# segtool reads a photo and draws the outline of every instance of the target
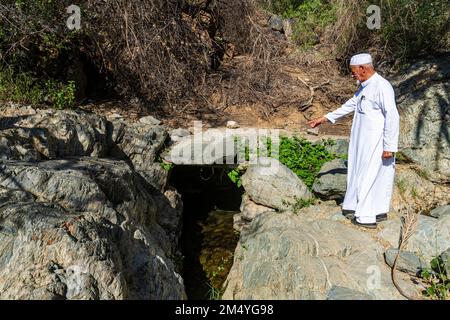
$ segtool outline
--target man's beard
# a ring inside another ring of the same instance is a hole
[[[361,82],[358,80],[356,80],[356,85],[359,86],[360,86]]]

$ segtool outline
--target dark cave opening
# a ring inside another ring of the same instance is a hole
[[[239,212],[242,195],[244,191],[242,187],[238,188],[227,175],[227,166],[177,166],[172,169],[169,182],[182,196],[184,210],[183,215],[183,228],[180,243],[181,250],[184,257],[182,274],[188,298],[194,300],[213,299],[221,294],[222,286],[231,267],[235,248],[240,235],[233,228],[233,215]]]

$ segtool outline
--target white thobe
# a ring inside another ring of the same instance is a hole
[[[395,166],[395,157],[387,159],[382,158],[383,151],[397,152],[398,148],[399,122],[399,116],[396,106],[394,91],[390,83],[376,72],[367,81],[363,82],[353,97],[334,112],[328,113],[325,117],[333,123],[338,119],[350,113],[355,112],[352,125],[349,147],[348,160],[347,188],[342,209],[355,211],[355,215],[360,223],[375,223],[376,215],[389,212],[394,180]]]

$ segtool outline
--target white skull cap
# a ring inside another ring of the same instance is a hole
[[[367,64],[371,64],[373,61],[371,55],[367,53],[362,53],[353,56],[350,61],[350,66],[363,65]]]

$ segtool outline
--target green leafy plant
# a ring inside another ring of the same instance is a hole
[[[66,85],[53,81],[46,81],[46,91],[47,89],[49,99],[56,109],[61,109],[70,108],[74,106],[75,101],[76,87],[74,81],[69,81]]]
[[[325,30],[325,28],[336,20],[336,7],[332,0],[280,0],[278,1],[262,1],[262,6],[267,10],[280,15],[293,21],[293,38],[295,42],[303,48],[306,49],[318,43],[320,37]]]
[[[432,259],[430,264],[431,268],[427,268],[421,271],[421,277],[427,285],[427,289],[422,292],[423,295],[431,298],[432,299],[445,300],[449,299],[450,295],[450,282],[447,274],[446,273],[444,262],[440,257],[436,257]],[[447,262],[447,264],[450,264],[450,258]]]
[[[223,295],[224,291],[223,289],[219,289],[208,283],[207,284],[209,288],[208,293],[208,299],[211,300],[221,300]]]
[[[65,85],[64,83],[54,79],[49,79],[43,82],[43,80],[34,76],[32,72],[18,72],[8,68],[0,69],[0,101],[10,101],[18,103],[31,104],[35,105],[40,104],[49,104],[58,109],[70,108],[73,107],[76,99],[76,86],[74,81],[68,81]]]
[[[291,170],[311,189],[314,181],[321,168],[324,163],[334,159],[336,156],[328,151],[326,147],[333,144],[334,140],[326,140],[314,144],[308,140],[296,137],[288,137],[282,136],[279,141],[278,152],[275,152],[273,143],[270,138],[264,139],[262,145],[266,150],[267,156],[277,159]],[[229,169],[228,174],[229,178],[239,187],[242,185],[241,178],[245,171],[244,169]],[[257,152],[257,156],[261,155],[261,151],[258,147]],[[246,160],[250,151],[246,150]],[[239,138],[235,138],[235,143],[239,142]],[[242,146],[240,150],[244,150]]]
[[[162,159],[161,156],[158,156],[156,160],[157,164],[158,162],[162,168],[166,171],[170,171],[175,165],[172,163],[167,162]]]
[[[278,158],[279,161],[290,169],[310,188],[311,188],[316,177],[324,163],[334,159],[336,157],[326,149],[326,143],[322,143],[314,144],[311,142],[301,138],[295,137],[290,138],[286,137],[281,137],[280,142]]]
[[[302,208],[305,208],[315,204],[317,201],[317,199],[316,198],[312,198],[310,199],[297,199],[295,203],[292,207],[292,209],[293,213],[297,214]]]
[[[227,174],[231,181],[239,188],[243,185],[242,184],[241,178],[243,174],[243,171],[241,170],[235,169],[231,169]]]

